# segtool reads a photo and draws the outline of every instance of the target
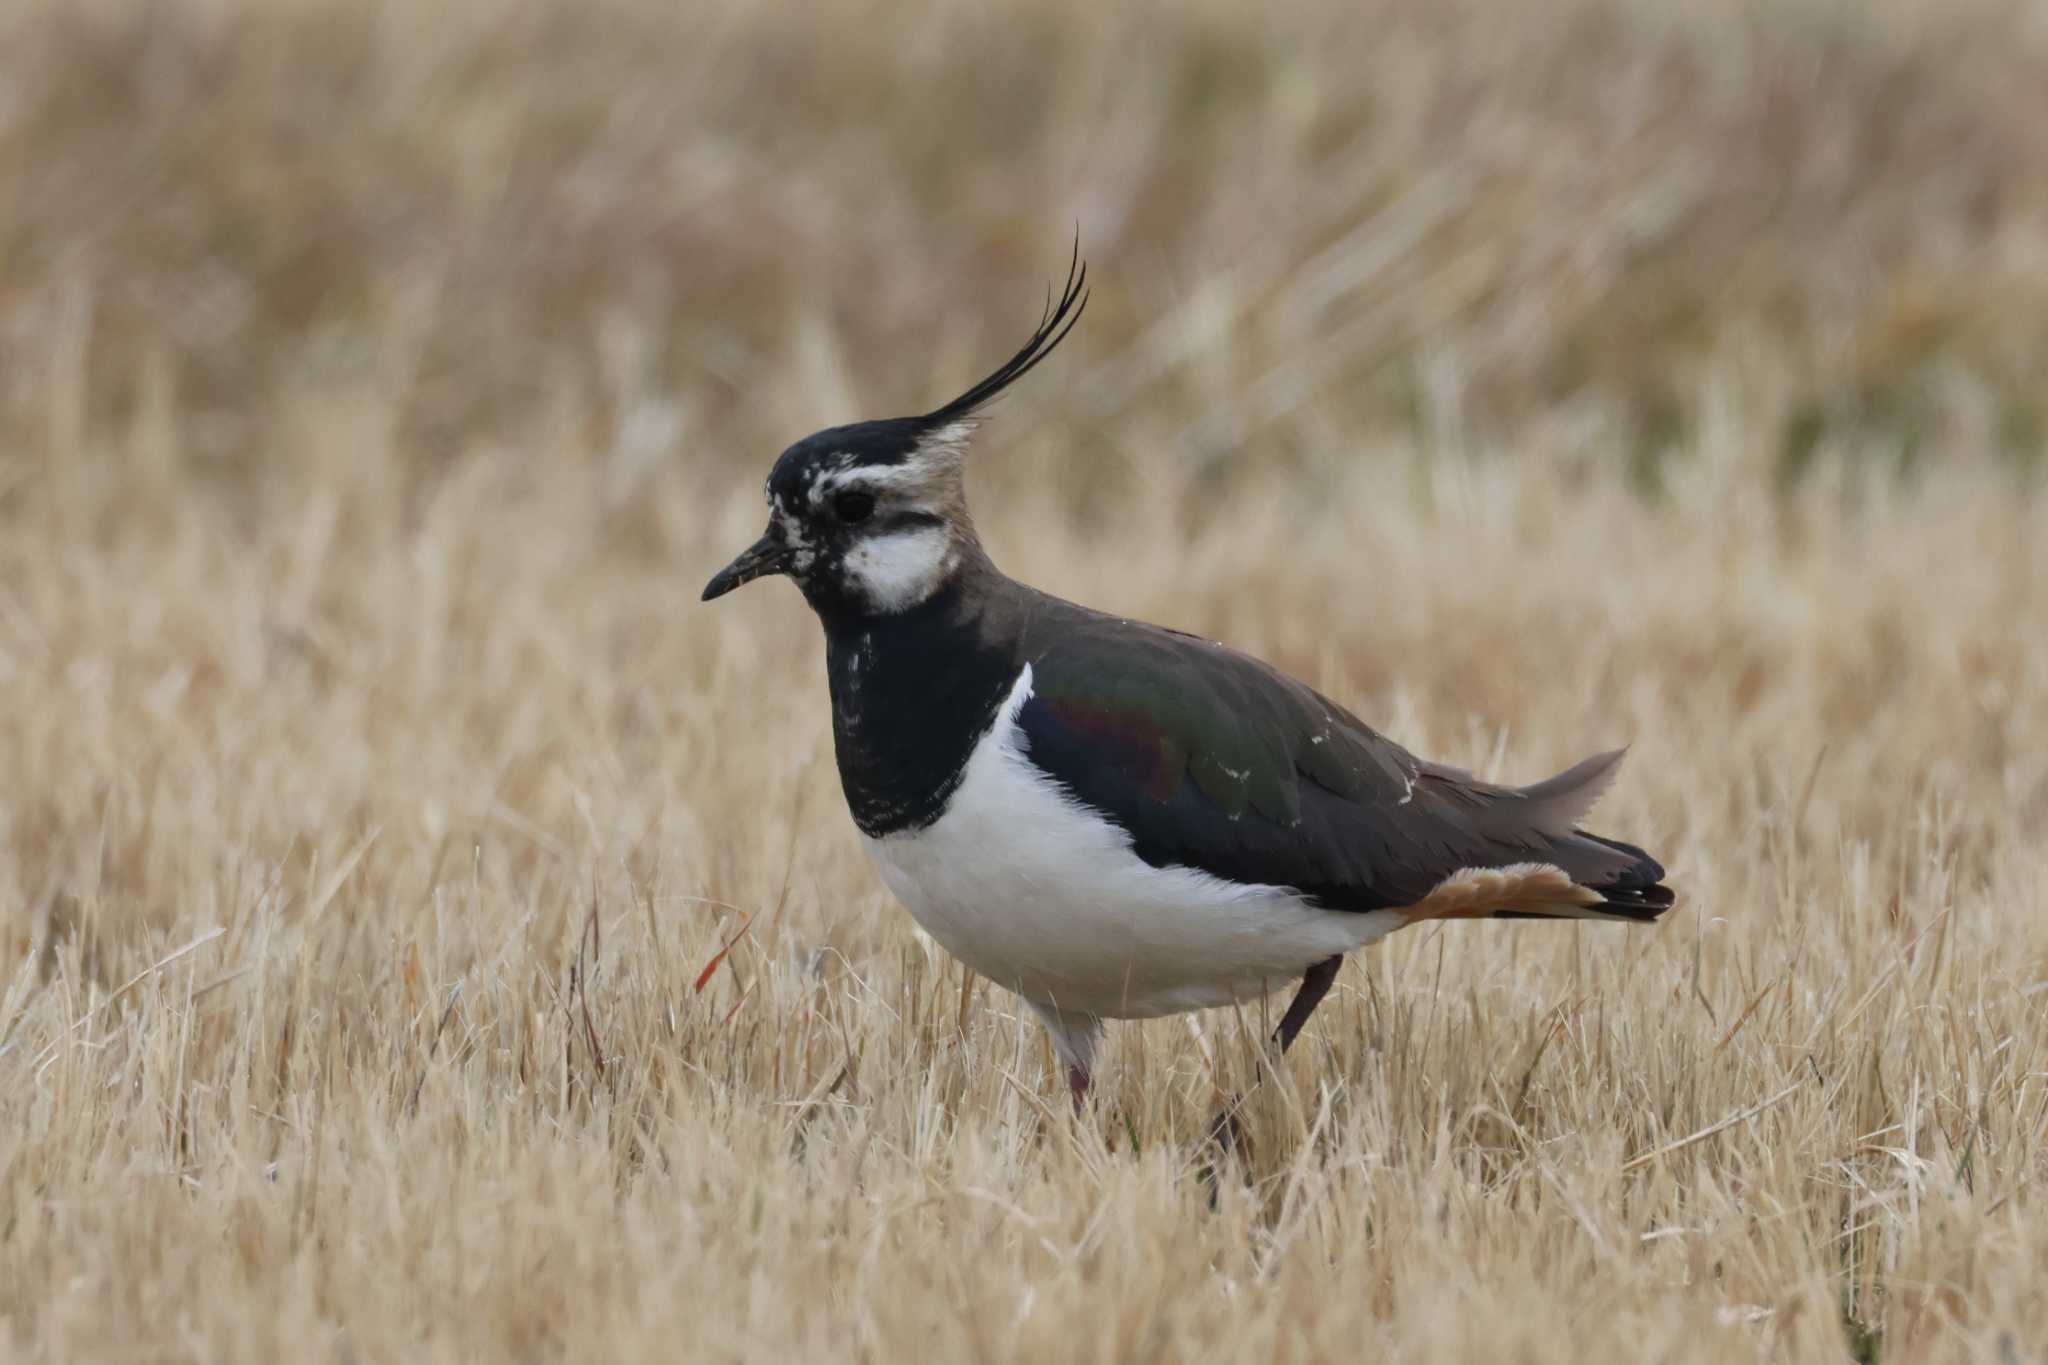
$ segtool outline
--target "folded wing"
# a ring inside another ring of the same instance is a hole
[[[1033,763],[1129,833],[1136,853],[1149,864],[1194,868],[1233,882],[1288,886],[1338,911],[1401,909],[1416,917],[1514,916],[1653,919],[1673,902],[1659,865],[1639,848],[1582,831],[1576,824],[1611,781],[1623,752],[1601,754],[1528,788],[1489,784],[1455,768],[1419,759],[1316,691],[1257,660],[1195,637],[1073,609],[1050,647],[1031,655],[1034,690],[1017,715]]]

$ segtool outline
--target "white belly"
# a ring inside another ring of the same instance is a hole
[[[1080,803],[1028,761],[1015,717],[1031,689],[1031,669],[1024,667],[941,818],[925,829],[864,841],[886,884],[931,937],[977,972],[1042,1006],[1100,1017],[1146,1017],[1214,1006],[1276,990],[1319,960],[1371,943],[1404,921],[1394,912],[1351,913],[1322,910],[1282,887],[1234,884],[1188,868],[1152,868],[1133,852],[1128,835]]]

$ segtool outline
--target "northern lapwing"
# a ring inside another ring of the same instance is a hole
[[[1076,258],[1063,291],[1022,350],[957,398],[922,415],[856,423],[808,435],[781,453],[767,480],[768,530],[705,585],[707,602],[767,574],[792,577],[823,625],[838,771],[852,817],[884,882],[930,936],[970,968],[1023,998],[1047,1028],[1079,1105],[1105,1020],[1164,1016],[1258,997],[1300,980],[1272,1040],[1284,1052],[1328,991],[1345,954],[1417,921],[1477,918],[1652,922],[1674,903],[1660,864],[1638,847],[1580,829],[1579,822],[1614,776],[1623,751],[1599,754],[1533,786],[1499,786],[1413,755],[1304,683],[1213,640],[1080,607],[1006,577],[988,558],[970,518],[963,484],[970,437],[985,405],[1038,365],[1071,330],[1086,304],[1085,269]]]

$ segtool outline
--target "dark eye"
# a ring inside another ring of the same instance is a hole
[[[841,522],[849,525],[864,522],[875,509],[875,498],[870,492],[848,491],[835,495],[832,505],[835,515]]]

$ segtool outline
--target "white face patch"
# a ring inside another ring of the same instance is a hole
[[[912,529],[864,538],[845,554],[844,569],[848,582],[878,611],[895,612],[909,609],[933,595],[952,570],[957,556],[950,532],[944,526],[920,526]]]
[[[852,446],[839,448],[815,438],[785,452],[767,484],[771,538],[785,550],[787,570],[808,592],[825,585],[881,614],[904,611],[931,598],[957,569],[976,543],[966,517],[960,478],[973,423],[963,419],[924,433],[906,448],[870,439],[863,450],[857,428]]]

